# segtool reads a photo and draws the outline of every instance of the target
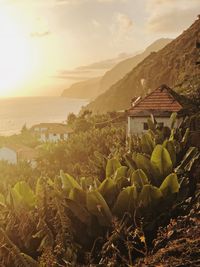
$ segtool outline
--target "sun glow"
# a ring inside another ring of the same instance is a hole
[[[12,96],[13,93],[27,80],[31,70],[31,46],[29,41],[29,37],[23,32],[23,28],[17,24],[13,17],[9,16],[5,11],[1,10],[0,15],[0,96]]]

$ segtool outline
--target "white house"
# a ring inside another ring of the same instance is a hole
[[[128,135],[137,134],[144,132],[149,129],[148,128],[147,120],[152,114],[160,126],[166,126],[170,127],[171,122],[170,117],[173,112],[175,112],[178,114],[175,127],[179,127],[182,121],[186,111],[185,106],[185,98],[179,95],[167,86],[166,85],[162,85],[143,98],[139,97],[132,102],[132,107],[127,111],[128,117]]]
[[[63,140],[66,140],[72,133],[74,131],[65,124],[59,123],[42,123],[32,126],[31,131],[38,137],[41,142],[55,142]]]
[[[12,164],[16,164],[21,161],[25,161],[31,163],[32,167],[36,166],[36,162],[37,154],[36,150],[26,146],[15,144],[6,144],[0,147],[0,161],[7,161],[7,162]]]

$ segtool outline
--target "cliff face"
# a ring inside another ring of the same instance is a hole
[[[99,83],[101,78],[97,77],[99,78],[94,78],[84,81],[73,84],[70,88],[63,91],[62,96],[65,97],[74,98],[87,99],[91,99],[97,96],[98,95],[99,87]]]
[[[93,99],[95,98],[106,91],[114,84],[121,79],[129,72],[139,63],[147,57],[151,52],[160,50],[161,49],[173,40],[171,39],[163,38],[156,41],[149,46],[145,51],[130,58],[124,60],[120,62],[108,72],[106,72],[104,76],[99,78],[94,78],[86,81],[80,82],[74,84],[63,92],[62,96],[67,97],[78,98],[82,98]]]
[[[153,52],[140,63],[130,72],[125,77],[115,84],[108,90],[87,106],[86,109],[92,110],[95,113],[101,113],[116,110],[126,109],[130,107],[130,100],[135,96],[142,95],[154,89],[160,85],[165,84],[180,91],[188,89],[187,87],[190,86],[200,73],[200,67],[195,64],[198,57],[199,50],[196,47],[196,43],[197,37],[200,33],[200,19],[198,19],[185,31],[178,37],[158,52]]]
[[[156,52],[163,48],[164,47],[172,41],[172,39],[163,38],[154,42],[149,46],[145,49],[145,51],[133,57],[123,61],[119,63],[113,68],[104,75],[100,81],[100,85],[101,93],[105,92],[107,90],[114,84],[121,79],[135,67],[148,56],[149,56],[151,52]]]

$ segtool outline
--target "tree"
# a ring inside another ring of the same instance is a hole
[[[27,133],[28,129],[26,123],[22,126],[21,133],[22,134]]]
[[[68,117],[67,118],[67,123],[68,125],[73,126],[74,122],[76,121],[77,117],[74,113],[69,113]]]

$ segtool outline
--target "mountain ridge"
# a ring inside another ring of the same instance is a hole
[[[96,78],[92,78],[88,80],[76,83],[75,83],[67,89],[63,91],[62,96],[66,97],[79,98],[94,99],[107,90],[114,84],[122,78],[130,71],[140,62],[153,51],[157,51],[164,47],[167,44],[172,41],[172,39],[166,38],[160,38],[148,46],[143,52],[121,61],[108,71],[100,78],[100,77]]]
[[[112,86],[106,91],[85,107],[95,113],[103,113],[109,111],[120,110],[129,108],[131,99],[136,96],[140,96],[145,94],[156,88],[162,84],[166,84],[171,87],[175,87],[177,91],[182,91],[184,84],[182,81],[186,81],[190,78],[195,77],[200,73],[200,69],[196,67],[195,62],[198,57],[198,52],[195,45],[198,34],[200,34],[200,19],[197,19],[192,25],[174,40],[168,44],[158,52],[153,52],[148,56],[123,78]]]
[[[136,55],[121,62],[120,62],[103,76],[101,80],[101,84],[100,86],[105,88],[104,91],[106,91],[111,86],[115,83],[121,79],[138,64],[147,57],[150,53],[154,51],[158,51],[164,47],[169,43],[173,40],[172,39],[166,38],[160,38],[149,45],[143,52]]]
[[[88,99],[95,98],[99,89],[99,84],[101,77],[97,77],[93,78],[78,82],[71,85],[68,89],[64,90],[61,96],[66,97],[73,98]]]

